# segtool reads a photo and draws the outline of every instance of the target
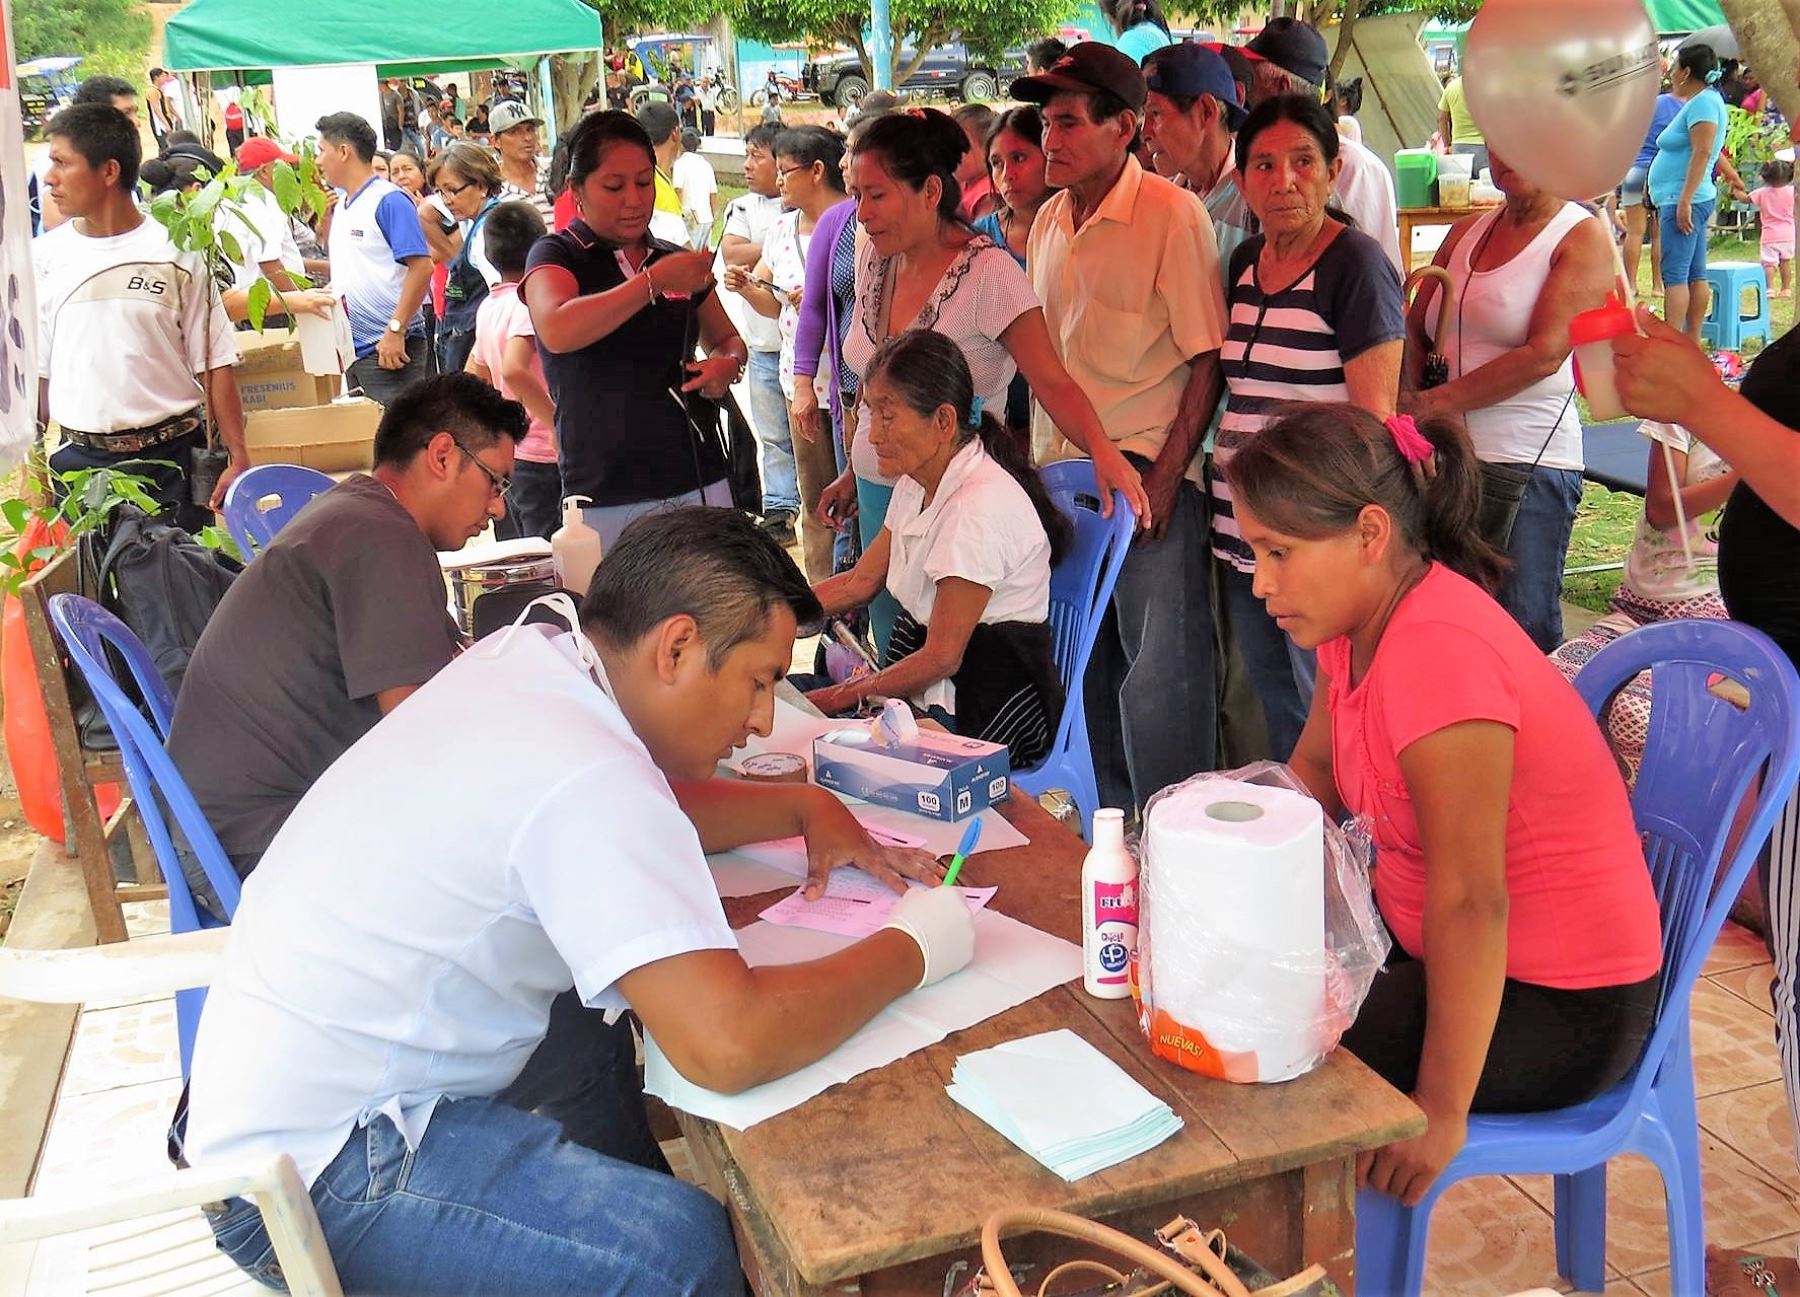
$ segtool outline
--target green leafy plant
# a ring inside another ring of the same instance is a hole
[[[51,467],[39,449],[29,459],[25,473],[31,488],[25,496],[0,500],[0,593],[14,594],[36,569],[76,546],[85,535],[104,532],[122,506],[130,505],[154,517],[165,510],[152,493],[156,485],[151,478],[122,468],[106,467],[60,471]],[[198,543],[238,559],[244,558],[228,532],[218,526],[207,526],[194,535]],[[19,543],[36,522],[47,530],[49,540],[20,553]],[[131,461],[140,467],[175,466],[163,460]]]
[[[220,216],[222,212],[247,232],[253,224],[246,204],[261,200],[263,186],[254,174],[239,174],[235,162],[228,162],[218,175],[206,175],[200,188],[192,193],[164,192],[149,199],[149,214],[163,226],[179,251],[202,253],[215,280],[229,283],[232,265],[247,265],[240,239]],[[298,167],[280,160],[273,164],[273,199],[288,218],[306,213],[316,219],[325,213],[327,201],[311,140],[302,143]],[[252,327],[261,331],[269,305],[279,290],[260,275],[248,291],[247,314]],[[312,285],[306,278],[290,270],[289,275],[302,289]],[[287,311],[288,329],[294,329],[292,310]]]
[[[83,536],[103,530],[122,506],[130,504],[152,515],[162,509],[151,493],[155,486],[150,478],[118,468],[91,468],[63,471],[52,469],[39,451],[34,451],[26,475],[33,488],[28,495],[0,500],[0,516],[6,529],[0,538],[0,590],[12,595],[37,568],[75,546]],[[49,542],[19,553],[19,543],[36,521],[49,530]]]

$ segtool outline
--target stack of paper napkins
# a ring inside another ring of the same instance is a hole
[[[1147,1151],[1180,1130],[1182,1122],[1174,1113],[1106,1057],[1070,1030],[1058,1029],[961,1056],[954,1066],[949,1096],[1065,1180],[1071,1182]]]

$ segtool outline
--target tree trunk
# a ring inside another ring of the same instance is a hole
[[[1800,60],[1800,0],[1720,0],[1721,7],[1741,45],[1747,64],[1789,123],[1800,122],[1800,89],[1796,85],[1796,67]]]
[[[556,125],[559,134],[570,129],[581,116],[583,102],[598,80],[599,57],[596,52],[580,55],[557,55],[552,57],[551,72],[555,98]]]
[[[1336,46],[1329,63],[1327,77],[1328,83],[1335,83],[1352,47],[1354,29],[1362,6],[1362,0],[1343,0],[1343,8],[1336,39]]]

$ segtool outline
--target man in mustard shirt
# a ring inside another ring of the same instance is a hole
[[[1467,105],[1462,76],[1458,75],[1446,84],[1438,105],[1438,128],[1440,136],[1456,155],[1469,155],[1473,157],[1473,174],[1476,178],[1489,164],[1485,140]]]

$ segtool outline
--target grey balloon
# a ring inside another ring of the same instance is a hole
[[[1566,199],[1589,199],[1609,192],[1621,182],[1646,138],[1661,81],[1655,28],[1640,0],[1487,0],[1470,28],[1463,64],[1465,95],[1491,152],[1539,188]]]

